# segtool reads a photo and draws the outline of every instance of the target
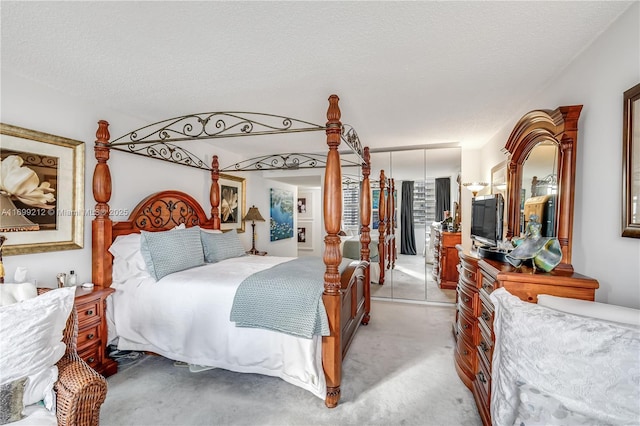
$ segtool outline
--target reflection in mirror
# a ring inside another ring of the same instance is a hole
[[[521,208],[520,233],[523,234],[531,215],[536,215],[542,226],[542,236],[551,237],[557,235],[555,230],[558,187],[558,145],[553,141],[544,141],[534,147],[525,161],[522,170],[522,185],[520,190]]]
[[[460,172],[460,148],[419,149],[378,153],[372,154],[372,192],[378,189],[374,181],[379,174],[380,169],[384,169],[387,176],[393,179],[395,190],[394,202],[395,226],[391,235],[396,241],[395,262],[385,264],[385,277],[383,286],[372,282],[372,296],[402,300],[434,301],[438,302],[455,303],[455,290],[439,288],[433,273],[434,251],[432,233],[432,226],[437,220],[436,179],[446,179],[450,180],[449,191],[442,198],[447,200],[446,207],[442,207],[441,216],[444,210],[453,211],[460,198],[460,191],[457,177]],[[373,213],[375,218],[376,208],[375,203]],[[374,233],[378,230],[372,230],[372,240]]]
[[[640,84],[639,84],[624,92],[623,149],[623,186],[622,227],[622,237],[640,238]]]

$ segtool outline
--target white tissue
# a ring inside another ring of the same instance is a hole
[[[22,283],[26,281],[26,278],[28,270],[26,267],[18,266],[16,269],[14,276],[14,282],[17,283]]]

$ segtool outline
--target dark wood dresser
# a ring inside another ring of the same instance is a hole
[[[536,303],[538,294],[545,294],[593,301],[595,297],[595,290],[600,286],[596,280],[571,271],[555,270],[549,273],[539,272],[534,273],[530,267],[515,268],[510,265],[495,261],[478,258],[458,245],[460,261],[459,269],[460,273],[457,291],[457,304],[456,321],[453,328],[456,344],[454,355],[456,369],[462,381],[471,389],[484,425],[491,425],[490,407],[491,399],[491,366],[494,342],[493,323],[494,308],[489,296],[493,290],[503,287],[512,294],[527,302]]]
[[[458,281],[458,266],[459,262],[458,255],[457,244],[461,244],[461,232],[448,232],[438,228],[433,228],[434,248],[433,275],[439,287],[443,289],[456,289]]]

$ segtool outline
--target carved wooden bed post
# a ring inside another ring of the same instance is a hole
[[[378,234],[378,242],[380,265],[379,284],[384,285],[385,273],[386,249],[386,220],[387,222],[386,214],[387,198],[385,195],[386,179],[384,170],[381,170],[380,175],[380,186],[378,218],[379,219]]]
[[[341,330],[341,277],[338,269],[342,259],[340,251],[340,238],[337,234],[340,230],[342,211],[342,184],[340,158],[338,148],[341,142],[342,123],[340,121],[341,114],[338,104],[339,99],[337,95],[330,95],[329,100],[329,107],[327,113],[326,133],[329,150],[327,157],[324,184],[324,195],[323,210],[326,234],[323,259],[326,266],[324,277],[324,288],[323,299],[327,313],[330,331],[330,336],[323,337],[323,362],[325,369],[327,391],[325,405],[330,408],[337,406],[340,398],[341,369],[342,359]]]
[[[388,260],[387,269],[393,269],[395,265],[395,228],[396,224],[395,209],[395,180],[391,177],[390,182],[388,190],[389,197],[388,216],[386,233],[389,238],[385,239],[388,241],[387,249],[388,253]]]
[[[369,176],[370,174],[370,156],[369,147],[364,147],[364,163],[362,167],[362,171],[363,179],[362,184],[360,206],[360,220],[362,225],[360,233],[361,237],[361,259],[370,262],[370,250],[369,245],[371,241],[370,233],[371,205],[371,193]],[[362,325],[367,325],[370,319],[370,266],[365,269],[364,299],[365,297],[365,312],[362,321]]]
[[[109,142],[110,136],[108,128],[109,124],[106,120],[99,120],[94,150],[97,163],[93,176],[93,194],[96,201],[95,210],[95,217],[92,223],[92,282],[96,285],[102,287],[109,287],[112,280],[112,266],[111,255],[108,250],[112,242],[112,222],[109,215],[109,203],[111,195],[112,185],[110,171],[107,163],[110,153]]]
[[[219,230],[221,222],[220,215],[219,207],[220,203],[220,191],[218,183],[219,177],[219,165],[218,156],[214,155],[212,159],[211,174],[212,181],[210,191],[211,216],[210,220],[212,225],[212,229]]]

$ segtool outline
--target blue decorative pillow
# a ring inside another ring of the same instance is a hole
[[[202,243],[200,237],[200,229],[198,226],[185,229],[174,229],[169,231],[159,232],[153,232],[141,231],[141,252],[150,275],[154,277],[158,280],[169,274],[191,268],[203,265],[205,263]]]
[[[224,233],[215,233],[201,232],[202,245],[203,245],[205,261],[208,263],[214,263],[223,260],[236,257],[245,256],[246,253],[244,248],[235,229]]]

